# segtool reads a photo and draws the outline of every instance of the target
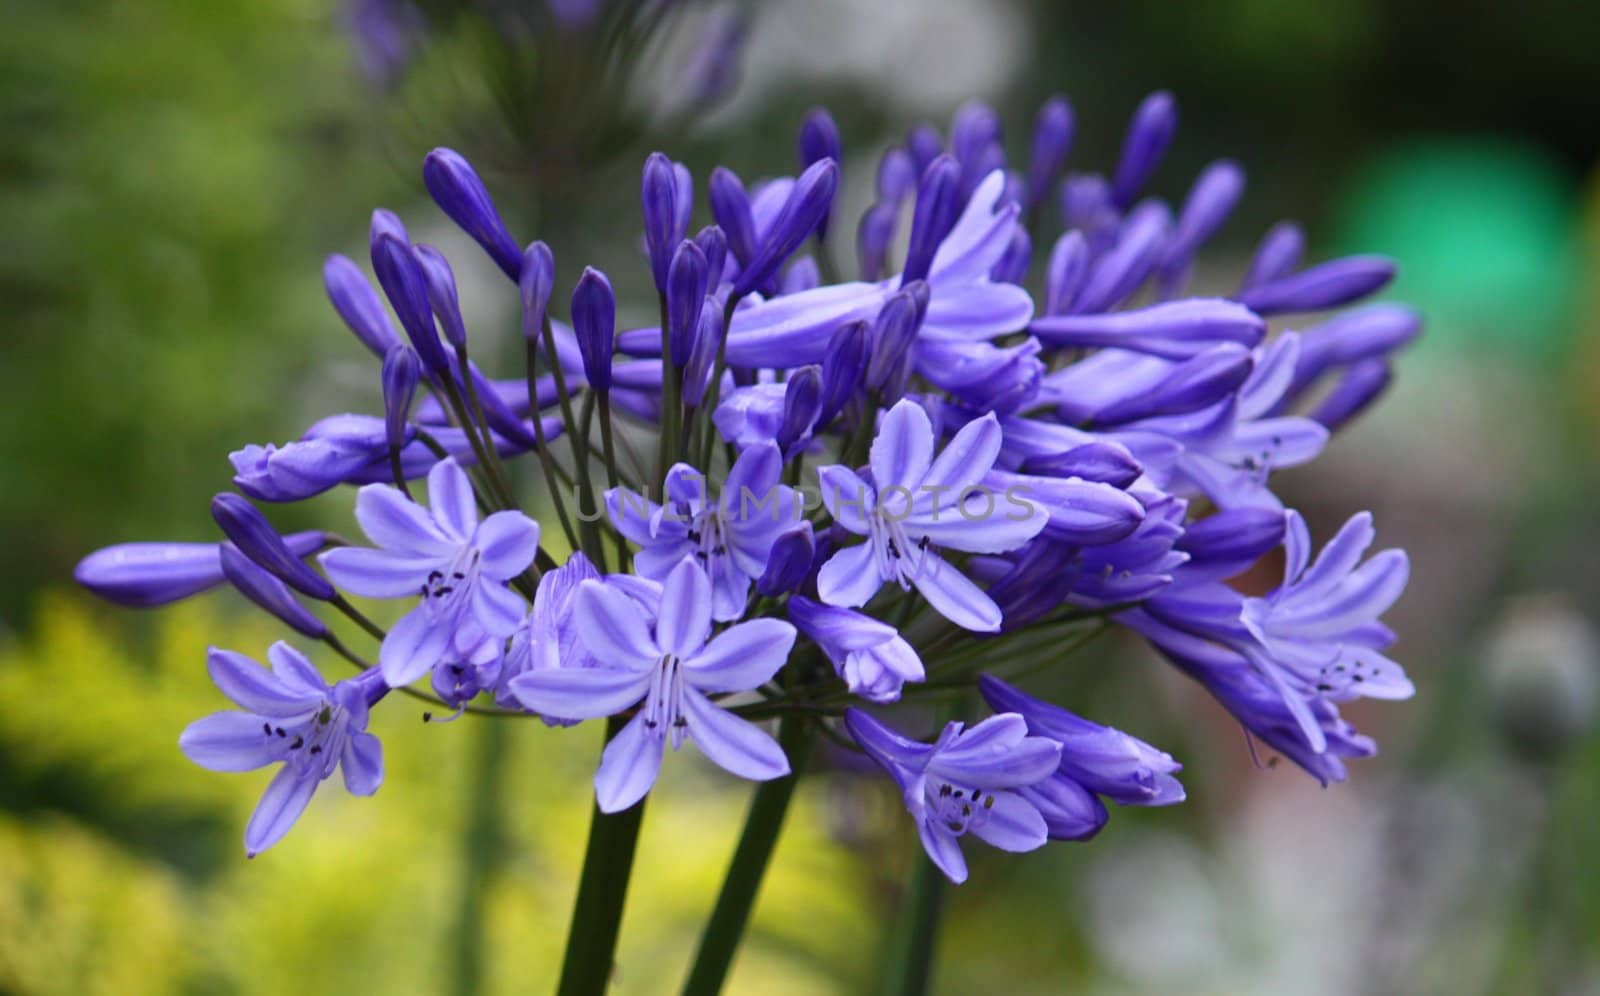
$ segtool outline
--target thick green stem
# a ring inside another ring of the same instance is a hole
[[[615,950],[645,802],[641,802],[622,812],[608,815],[594,808],[585,859],[573,912],[557,996],[595,996],[604,992],[612,975]],[[608,723],[607,741],[619,731],[623,721],[614,716]]]
[[[911,880],[889,940],[884,973],[879,991],[884,996],[920,996],[928,991],[931,980],[935,946],[946,886],[944,875],[920,850],[915,856]]]
[[[791,764],[791,775],[762,783],[755,791],[740,838],[712,914],[705,927],[695,960],[683,990],[686,996],[712,996],[720,992],[745,929],[761,883],[782,828],[784,818],[810,751],[811,737],[806,718],[791,713],[782,719],[778,739]]]
[[[454,970],[451,974],[454,992],[469,996],[483,990],[487,891],[500,862],[503,836],[499,803],[501,775],[504,767],[507,727],[499,723],[480,723],[475,730],[476,752],[469,802],[470,814],[462,836],[462,874],[453,940]]]

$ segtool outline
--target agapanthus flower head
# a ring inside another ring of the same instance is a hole
[[[283,762],[246,836],[252,853],[280,838],[321,781],[342,765],[352,791],[371,792],[382,775],[377,745],[365,732],[366,710],[395,685],[463,717],[483,711],[565,727],[604,717],[610,734],[595,777],[596,802],[607,815],[634,807],[653,788],[667,748],[693,742],[715,765],[749,780],[779,779],[839,724],[898,785],[930,859],[953,880],[965,878],[964,834],[1013,852],[1096,835],[1108,821],[1107,804],[1162,806],[1184,799],[1176,762],[1160,749],[985,673],[1056,665],[1057,636],[1118,625],[1138,633],[1228,709],[1252,736],[1328,783],[1376,747],[1338,715],[1342,701],[1412,695],[1382,618],[1407,584],[1407,557],[1391,549],[1363,559],[1374,535],[1369,515],[1356,515],[1314,558],[1306,525],[1275,493],[1276,473],[1308,461],[1384,388],[1420,317],[1386,302],[1338,312],[1299,332],[1270,327],[1269,316],[1343,308],[1387,284],[1394,264],[1364,255],[1303,266],[1305,235],[1291,223],[1270,230],[1231,297],[1196,297],[1186,289],[1209,239],[1228,221],[1245,188],[1242,167],[1221,159],[1200,172],[1177,209],[1143,189],[1172,143],[1177,106],[1162,92],[1139,106],[1111,175],[1065,166],[1075,127],[1071,105],[1054,98],[1036,116],[1024,161],[1009,161],[999,113],[979,101],[960,107],[947,134],[919,126],[879,159],[871,203],[856,230],[863,280],[834,278],[841,141],[831,116],[815,110],[800,125],[800,174],[745,182],[725,167],[709,173],[710,225],[691,237],[694,177],[664,152],[645,160],[639,189],[650,278],[637,294],[661,320],[618,331],[635,301],[595,267],[580,269],[567,324],[551,314],[556,254],[541,241],[519,251],[473,166],[449,149],[430,153],[423,173],[432,196],[515,283],[525,361],[511,380],[468,358],[465,292],[442,251],[414,243],[398,215],[374,211],[368,240],[380,294],[351,260],[330,256],[323,277],[337,314],[382,365],[383,412],[331,414],[285,445],[246,446],[231,454],[238,489],[257,501],[293,501],[356,484],[355,516],[372,547],[338,545],[307,565],[323,534],[282,537],[246,497],[220,494],[212,507],[228,543],[114,546],[78,565],[83,584],[122,604],[159,605],[228,581],[272,618],[354,662],[362,674],[329,687],[298,652],[275,646],[272,672],[219,650],[211,660],[216,683],[244,709],[192,725],[182,745],[198,762],[231,771]],[[980,694],[998,714],[918,743],[851,706]],[[540,526],[518,509],[513,459],[533,454],[562,541],[542,549]],[[300,596],[335,607],[376,640],[376,667],[337,637]],[[1284,581],[1261,596],[1232,583],[1283,547]],[[345,595],[403,600],[387,633]],[[603,23],[625,32],[639,8],[607,4]],[[761,791],[756,820],[789,795],[783,783]],[[408,482],[425,476],[426,504],[413,500]],[[538,8],[529,24],[551,31],[552,12]],[[562,29],[588,41],[596,19]]]
[[[375,671],[329,686],[309,660],[290,645],[279,642],[268,650],[271,671],[238,653],[212,648],[207,665],[214,683],[240,710],[217,713],[190,724],[179,738],[179,746],[192,762],[214,771],[244,772],[275,764],[282,765],[266,789],[245,830],[245,849],[251,857],[277,843],[297,821],[320,783],[341,769],[347,790],[356,795],[373,795],[383,780],[382,750],[377,738],[366,732],[369,708],[388,690]]]

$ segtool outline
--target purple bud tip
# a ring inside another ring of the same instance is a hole
[[[1199,563],[1251,563],[1282,544],[1286,528],[1285,514],[1280,510],[1260,508],[1237,508],[1220,511],[1187,525],[1183,533],[1174,543],[1174,548],[1190,555],[1192,561]]]
[[[986,149],[1001,144],[1001,126],[999,117],[992,107],[982,101],[972,100],[962,105],[953,116],[951,131],[950,152],[962,166],[973,165],[984,154]]]
[[[817,226],[829,210],[838,183],[838,167],[836,161],[827,158],[808,167],[795,182],[788,197],[755,256],[739,275],[734,285],[733,299],[742,298],[767,280],[795,251]]]
[[[959,210],[958,193],[961,173],[958,162],[950,155],[941,155],[928,166],[921,179],[913,218],[906,263],[902,273],[902,284],[924,279],[927,275],[937,249],[954,224]]]
[[[1128,130],[1114,178],[1112,192],[1115,205],[1120,209],[1126,209],[1136,198],[1140,190],[1159,164],[1174,136],[1177,124],[1177,111],[1175,99],[1168,91],[1158,91],[1145,99],[1135,113]]]
[[[1272,227],[1262,239],[1240,288],[1241,293],[1277,280],[1291,272],[1299,266],[1305,249],[1305,236],[1303,231],[1295,222],[1283,221]]]
[[[408,233],[401,219],[394,212],[380,208],[374,210],[371,216],[369,239],[371,249],[375,253],[381,239],[387,236],[395,239],[408,246],[410,242]]]
[[[1198,411],[1231,396],[1249,376],[1254,367],[1250,350],[1239,343],[1221,343],[1179,364],[1154,385],[1147,385],[1096,410],[1092,418],[1097,424],[1112,425],[1153,417]]]
[[[385,407],[385,421],[387,442],[391,449],[399,449],[408,440],[407,424],[420,376],[420,364],[414,349],[402,343],[397,343],[385,357],[382,370],[382,384]]]
[[[728,246],[725,234],[719,225],[711,225],[704,228],[696,235],[695,242],[706,257],[707,293],[713,292],[721,283],[727,259]]]
[[[777,444],[786,457],[791,453],[792,448],[808,439],[821,404],[822,380],[820,368],[814,364],[796,369],[787,380],[782,418],[776,437]]]
[[[1026,206],[1030,211],[1042,203],[1064,167],[1071,148],[1075,129],[1075,116],[1070,104],[1063,97],[1055,96],[1042,106],[1035,119],[1030,161],[1026,189]]]
[[[424,364],[432,371],[446,376],[450,375],[450,364],[434,325],[425,276],[409,245],[389,235],[379,238],[374,251],[374,264],[378,280]]]
[[[774,542],[765,568],[756,585],[758,592],[767,597],[774,597],[796,590],[809,575],[815,554],[815,541],[809,523],[782,533]]]
[[[541,241],[535,241],[528,246],[523,255],[519,284],[522,306],[522,331],[525,339],[531,343],[539,338],[548,312],[548,306],[555,280],[555,262],[550,248]]]
[[[256,605],[279,619],[296,631],[311,639],[321,639],[329,633],[327,627],[298,601],[284,583],[252,562],[230,543],[220,546],[220,561],[224,574],[237,590]]]
[[[656,152],[647,157],[643,170],[641,184],[641,198],[646,242],[657,292],[666,293],[668,269],[673,248],[683,235],[677,226],[678,210],[678,184],[673,162],[664,153]]]
[[[325,287],[331,303],[351,332],[375,355],[383,356],[399,339],[379,296],[356,264],[344,255],[333,254],[325,261],[323,273]]]
[[[124,607],[147,608],[168,604],[202,592],[220,583],[223,577],[218,559],[218,543],[198,543],[142,542],[115,545],[90,553],[75,566],[74,575],[76,582],[99,597]]]
[[[708,307],[702,309],[693,347],[689,360],[684,372],[684,399],[689,406],[700,406],[708,386],[713,359],[721,343],[724,331],[722,308]]]
[[[1375,358],[1353,365],[1339,381],[1325,399],[1310,413],[1310,417],[1331,432],[1338,430],[1376,401],[1388,387],[1392,378],[1392,371],[1387,359]]]
[[[1379,256],[1353,256],[1326,262],[1246,290],[1237,297],[1241,303],[1264,316],[1318,311],[1339,307],[1378,291],[1394,279],[1396,268],[1392,260]]]
[[[1022,466],[1023,473],[1032,475],[1062,478],[1079,478],[1086,481],[1107,484],[1120,489],[1128,488],[1143,474],[1143,468],[1122,445],[1113,443],[1097,442],[1083,444],[1061,453],[1030,458]]]
[[[456,282],[451,268],[446,258],[434,247],[418,243],[413,250],[426,282],[428,298],[433,312],[443,328],[447,340],[457,349],[464,349],[466,345],[466,332],[460,308]]]
[[[814,427],[819,430],[826,427],[843,409],[860,385],[866,369],[869,326],[865,321],[854,321],[839,327],[830,336],[824,361],[821,400]]]
[[[579,345],[586,378],[597,391],[610,389],[615,327],[615,298],[610,282],[604,273],[592,267],[586,267],[572,294],[571,312],[574,331]]]
[[[1244,190],[1245,178],[1243,170],[1235,163],[1225,160],[1212,163],[1197,178],[1187,198],[1174,232],[1165,249],[1162,265],[1163,269],[1172,270],[1184,266],[1197,249],[1213,236],[1230,215]]]
[[[866,382],[869,388],[882,388],[896,377],[909,358],[910,348],[920,328],[929,298],[928,287],[925,282],[917,281],[907,286],[889,298],[879,313],[872,332],[872,346],[866,373]]]
[[[801,168],[808,167],[824,159],[842,160],[842,143],[839,130],[832,116],[826,109],[818,107],[808,111],[803,120],[799,135],[799,155]]]
[[[506,227],[481,179],[464,157],[447,148],[436,148],[424,159],[423,180],[430,194],[444,213],[481,245],[507,276],[515,282],[519,277],[523,255]]]
[[[924,124],[915,127],[907,134],[906,148],[912,158],[915,175],[921,176],[938,156],[944,152],[943,141],[938,131],[930,125]]]
[[[1089,251],[1087,242],[1081,231],[1073,230],[1062,235],[1053,247],[1046,275],[1045,315],[1060,315],[1070,310],[1088,272]]]
[[[701,309],[704,304],[708,281],[708,264],[705,254],[695,241],[683,240],[678,246],[673,255],[669,270],[667,289],[667,329],[668,353],[674,366],[681,369],[687,362],[692,349]]]
[[[718,167],[712,173],[709,183],[709,196],[713,216],[726,237],[728,248],[741,265],[748,266],[757,251],[754,221],[747,192],[742,182],[736,174],[726,168]]]
[[[864,213],[858,226],[857,247],[862,279],[869,282],[875,282],[883,278],[889,249],[894,237],[898,214],[895,202],[881,202],[874,205]]]
[[[876,177],[876,190],[879,201],[892,205],[897,205],[916,190],[919,174],[911,154],[903,148],[893,147],[885,152],[880,160]]]
[[[336,597],[336,591],[327,580],[309,568],[286,546],[283,538],[247,499],[233,493],[220,493],[214,497],[211,508],[213,517],[231,542],[249,559],[290,586],[311,598],[326,601]]]

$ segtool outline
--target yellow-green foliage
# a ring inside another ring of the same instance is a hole
[[[449,990],[474,749],[488,719],[422,724],[420,704],[397,696],[376,709],[372,728],[384,741],[388,776],[376,797],[357,800],[329,781],[286,841],[250,862],[242,854],[242,828],[269,773],[226,775],[196,770],[176,750],[176,736],[188,720],[226,706],[204,675],[204,647],[211,641],[259,655],[278,634],[261,620],[233,620],[212,599],[169,609],[142,646],[123,617],[71,595],[44,599],[33,638],[0,652],[0,750],[17,785],[70,784],[74,790],[31,806],[0,805],[0,991],[31,993],[249,992],[429,992]],[[548,990],[557,970],[587,827],[599,726],[551,730],[534,721],[508,720],[508,756],[498,796],[506,854],[485,898],[486,990],[505,993]],[[650,803],[619,953],[615,992],[664,993],[680,982],[742,819],[749,788],[698,762],[691,751],[670,758]],[[868,969],[875,927],[851,855],[827,837],[820,784],[802,789],[731,984],[733,991],[833,992]]]

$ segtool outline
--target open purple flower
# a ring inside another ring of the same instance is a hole
[[[999,497],[981,484],[1001,450],[1001,428],[993,414],[968,422],[935,459],[933,426],[924,409],[910,400],[901,400],[884,416],[870,451],[871,485],[846,466],[836,465],[819,468],[823,502],[836,521],[850,532],[868,537],[866,543],[837,551],[818,573],[818,593],[824,603],[848,607],[862,606],[888,581],[908,590],[913,586],[946,618],[969,630],[991,632],[1000,628],[1001,612],[987,594],[940,555],[938,547],[977,553],[1002,553],[1022,546],[1044,529],[1048,517],[1042,508],[1017,491]]]
[[[658,505],[624,487],[608,491],[605,497],[610,520],[621,534],[642,547],[633,560],[636,573],[650,580],[663,581],[686,555],[697,558],[710,577],[713,594],[713,618],[722,623],[742,616],[751,583],[763,575],[775,540],[802,520],[800,498],[794,490],[781,484],[784,457],[771,441],[749,447],[737,458],[716,499],[709,497],[707,477],[685,463],[673,466],[666,477],[667,505]]]
[[[1045,798],[1089,792],[1110,798],[1122,805],[1159,806],[1176,804],[1185,800],[1185,789],[1172,774],[1182,768],[1169,755],[1126,733],[1096,724],[1058,706],[1038,700],[987,673],[979,678],[979,690],[992,709],[1021,714],[1031,735],[1049,738],[1062,746],[1060,766],[1050,781],[1061,783],[1040,794]],[[1037,803],[1052,826],[1052,837],[1083,839],[1073,826],[1057,826],[1043,800]]]
[[[715,764],[740,777],[763,781],[787,775],[790,769],[783,751],[767,733],[716,705],[708,695],[749,691],[768,681],[785,663],[796,636],[792,624],[768,617],[735,624],[708,641],[712,624],[712,590],[706,574],[691,557],[679,563],[666,578],[653,626],[648,623],[640,603],[604,581],[584,581],[576,596],[576,621],[580,640],[598,663],[595,667],[539,669],[527,672],[511,681],[512,690],[526,706],[546,715],[583,719],[610,716],[642,703],[638,711],[606,747],[595,779],[596,801],[603,812],[623,811],[644,797],[656,781],[668,739],[676,751],[688,738]]]
[[[845,724],[855,741],[896,780],[929,858],[957,885],[965,880],[968,871],[958,840],[969,832],[996,848],[1013,852],[1032,851],[1048,841],[1048,826],[1039,809],[1018,791],[1050,778],[1059,765],[1061,746],[1046,738],[1029,736],[1024,718],[1014,714],[995,715],[968,729],[960,722],[949,723],[932,745],[909,740],[856,708],[845,713]]]
[[[366,732],[369,707],[389,691],[375,669],[329,686],[311,662],[287,643],[278,642],[269,649],[270,671],[242,654],[213,648],[208,653],[208,670],[216,686],[243,711],[222,711],[191,723],[178,739],[180,748],[193,763],[213,771],[244,772],[275,764],[282,765],[263,795],[246,827],[245,846],[250,857],[280,841],[304,810],[319,784],[341,768],[347,790],[356,795],[373,795],[383,780],[382,748],[376,737]]]
[[[420,593],[423,599],[389,631],[379,652],[384,679],[394,686],[411,683],[445,658],[469,661],[484,640],[506,638],[517,628],[524,615],[524,602],[504,584],[524,571],[533,560],[539,545],[539,525],[518,511],[499,511],[480,521],[473,489],[465,472],[451,459],[439,462],[428,475],[429,508],[414,503],[391,485],[367,485],[357,494],[356,517],[364,532],[379,548],[342,547],[326,552],[318,559],[331,579],[350,592],[371,597],[398,598]]]
[[[797,595],[790,598],[787,606],[789,617],[801,631],[821,647],[851,692],[869,701],[883,703],[899,699],[903,684],[908,681],[922,681],[925,676],[924,667],[914,648],[902,638],[893,626],[849,609],[825,605]]]

